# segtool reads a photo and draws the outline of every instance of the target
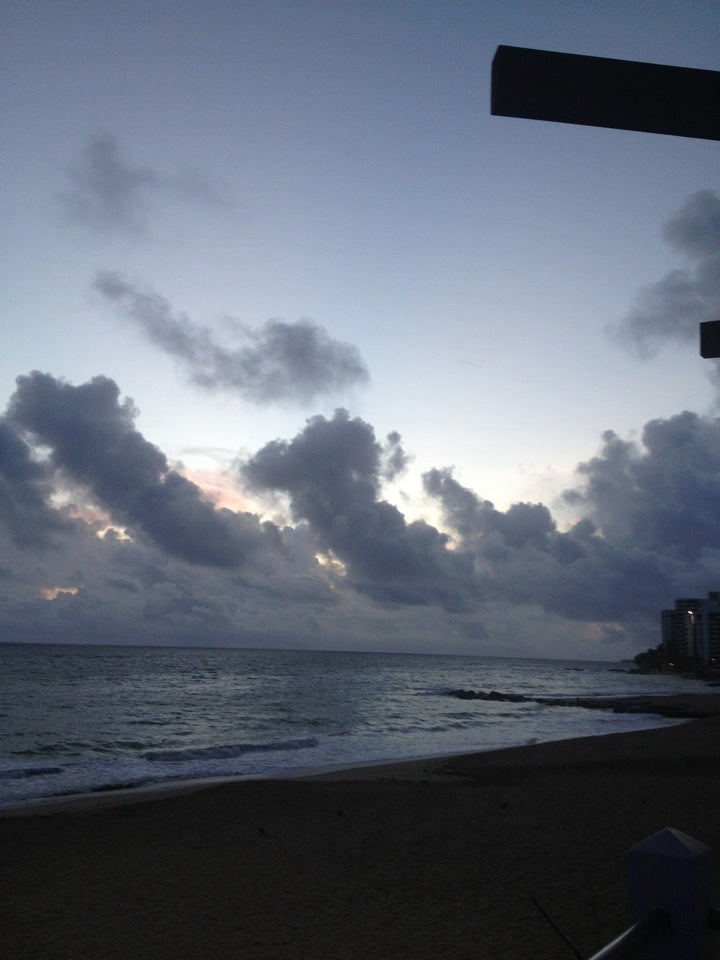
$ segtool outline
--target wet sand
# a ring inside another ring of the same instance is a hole
[[[720,695],[668,698],[708,717],[662,729],[556,742],[487,753],[336,771],[313,777],[227,783],[178,793],[155,792],[115,795],[0,814],[0,955],[10,960],[84,958],[282,958],[312,960],[355,958],[570,958],[574,954],[543,914],[547,914],[583,957],[591,954],[628,925],[625,855],[631,846],[665,826],[676,827],[720,851]]]

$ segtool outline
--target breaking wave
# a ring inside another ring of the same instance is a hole
[[[310,748],[318,746],[318,742],[315,737],[283,741],[274,741],[266,743],[243,743],[171,750],[150,751],[143,754],[143,759],[155,762],[184,762],[202,760],[223,760],[242,756],[251,753],[262,753],[274,751],[290,751]]]

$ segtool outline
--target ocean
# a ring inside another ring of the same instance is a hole
[[[31,802],[39,799],[191,779],[275,774],[459,752],[477,751],[551,740],[661,726],[676,722],[655,716],[615,714],[609,711],[521,702],[460,700],[450,695],[453,690],[468,689],[543,697],[605,697],[700,692],[705,688],[696,680],[632,673],[617,664],[436,655],[189,648],[169,648],[0,644],[0,805]]]

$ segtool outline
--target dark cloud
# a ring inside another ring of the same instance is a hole
[[[17,434],[7,421],[0,419],[0,521],[5,527],[15,543],[21,546],[43,547],[47,545],[52,534],[66,527],[59,512],[48,505],[48,499],[53,490],[45,465],[33,459],[31,449]]]
[[[118,233],[136,236],[146,232],[153,201],[160,198],[213,205],[227,205],[228,201],[199,173],[190,171],[178,176],[169,176],[150,167],[134,164],[123,157],[117,137],[104,131],[92,137],[82,151],[79,163],[67,172],[68,187],[60,196],[66,212],[71,219],[83,226],[100,233]]]
[[[372,427],[359,418],[351,419],[345,410],[337,410],[333,418],[314,417],[293,441],[271,441],[244,465],[242,475],[254,490],[287,493],[295,521],[307,521],[323,547],[346,566],[348,584],[382,603],[437,604],[449,610],[467,609],[476,600],[471,558],[449,549],[449,538],[422,520],[408,523],[396,507],[379,498],[381,479],[389,463],[402,461],[399,435],[392,433],[385,448],[376,440]]]
[[[168,301],[157,293],[138,287],[114,272],[102,271],[95,276],[94,289],[119,309],[123,316],[135,322],[149,339],[184,365],[194,383],[204,388],[237,391],[247,400],[257,403],[276,402],[306,404],[321,394],[341,392],[368,380],[368,373],[356,348],[331,338],[323,328],[307,320],[290,323],[272,319],[257,330],[240,328],[246,345],[231,350],[217,343],[210,329],[194,325],[184,313],[174,313]]]
[[[691,561],[698,561],[706,550],[720,550],[720,419],[705,418],[687,411],[671,418],[650,421],[643,430],[641,444],[623,440],[612,432],[605,433],[602,451],[598,456],[577,468],[584,486],[565,493],[565,500],[595,523],[609,541],[623,547],[631,546],[660,554],[676,555]]]
[[[143,534],[164,551],[190,562],[231,567],[239,565],[260,548],[271,528],[261,529],[254,517],[216,509],[202,498],[198,487],[170,468],[163,453],[136,430],[133,422],[136,412],[130,400],[120,402],[118,386],[111,380],[102,376],[77,387],[40,372],[17,379],[17,389],[8,406],[8,419],[51,449],[50,462],[77,482],[86,485],[99,504],[108,510],[115,521]]]
[[[383,451],[383,464],[382,475],[386,480],[391,481],[404,472],[410,462],[410,458],[403,448],[401,442],[401,436],[397,431],[393,431],[387,435],[386,441],[386,445]]]
[[[629,621],[660,610],[670,583],[660,558],[642,549],[617,547],[599,534],[593,522],[585,518],[565,533],[559,532],[548,508],[542,504],[517,503],[503,513],[455,480],[450,469],[430,471],[424,475],[425,490],[441,504],[447,525],[458,533],[460,547],[473,555],[478,576],[484,595],[496,602],[533,605],[572,621]]]
[[[436,469],[427,472],[422,478],[426,492],[440,501],[448,521],[467,544],[494,532],[499,533],[507,546],[517,548],[529,543],[542,548],[547,548],[550,538],[555,532],[555,523],[547,507],[541,504],[516,503],[506,512],[497,511],[491,502],[479,499],[475,493],[459,484],[454,478],[451,470],[447,468],[442,470]]]
[[[634,307],[622,322],[609,331],[614,337],[635,350],[641,357],[653,356],[665,342],[699,342],[698,326],[700,322],[720,319],[720,195],[710,190],[704,190],[692,195],[678,212],[667,222],[664,232],[667,241],[680,253],[695,264],[691,268],[674,270],[640,294]]]

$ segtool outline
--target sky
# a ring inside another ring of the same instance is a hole
[[[660,609],[720,587],[720,365],[699,356],[698,322],[720,318],[720,158],[716,142],[490,116],[491,60],[499,44],[718,70],[720,27],[718,0],[446,2],[296,2],[9,0],[0,7],[2,304],[0,369],[0,641],[264,646],[619,660],[659,642]]]

